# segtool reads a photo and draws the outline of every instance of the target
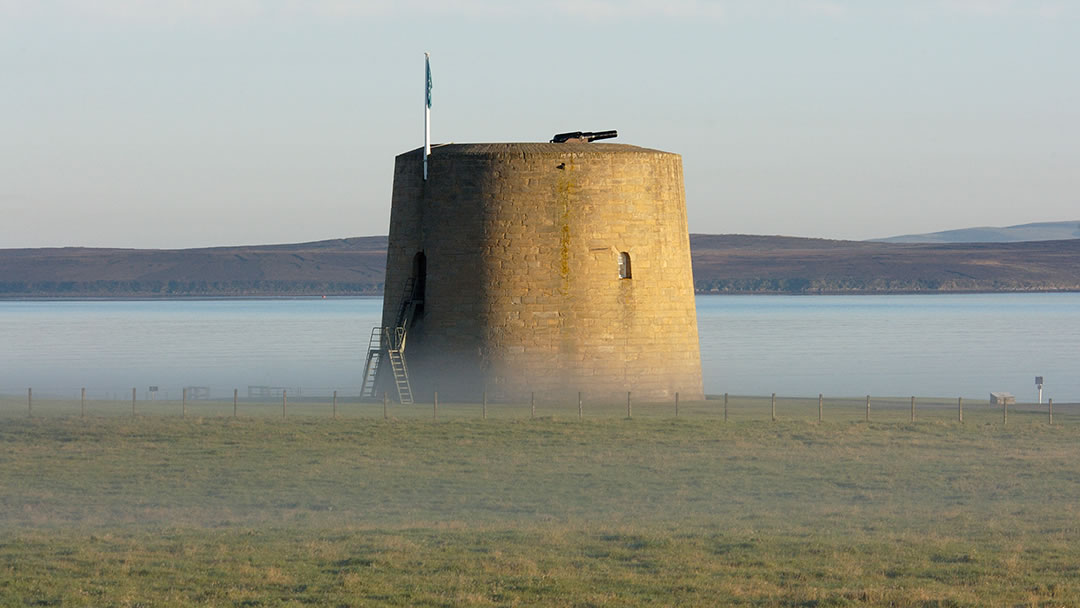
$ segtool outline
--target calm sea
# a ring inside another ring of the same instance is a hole
[[[1034,376],[1045,376],[1044,396],[1063,402],[1080,402],[1080,294],[996,294],[988,295],[834,296],[703,296],[696,299],[706,391],[710,393],[804,396],[910,395],[985,398],[990,391],[1010,391],[1023,400],[1035,400]],[[380,321],[381,298],[175,301],[88,301],[68,302],[0,301],[0,394],[18,394],[30,387],[42,395],[75,396],[84,385],[91,396],[119,394],[138,386],[141,399],[150,386],[158,386],[160,398],[178,398],[182,386],[207,386],[212,396],[229,397],[236,386],[244,396],[248,386],[287,387],[291,394],[326,395],[335,389],[349,395],[359,392],[359,378],[371,328]]]

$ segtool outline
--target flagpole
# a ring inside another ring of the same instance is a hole
[[[424,109],[425,113],[424,126],[425,133],[424,138],[423,179],[426,181],[428,174],[428,158],[430,154],[430,117],[431,95],[431,77],[429,59],[429,53],[425,52],[425,98]]]

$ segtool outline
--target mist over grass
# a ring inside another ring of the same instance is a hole
[[[998,411],[969,407],[963,427],[943,417],[905,424],[897,407],[889,422],[791,420],[796,403],[781,403],[781,421],[761,420],[760,402],[732,409],[730,423],[716,417],[716,403],[686,404],[677,420],[668,406],[636,406],[631,421],[615,415],[577,420],[575,409],[540,409],[534,420],[527,406],[493,410],[481,421],[478,405],[445,404],[436,423],[429,408],[391,410],[399,418],[313,416],[298,403],[293,418],[166,416],[15,417],[6,402],[0,433],[0,604],[113,605],[589,605],[1059,605],[1080,605],[1080,425],[1067,408],[1052,428],[1035,412],[1018,412],[1002,427]]]

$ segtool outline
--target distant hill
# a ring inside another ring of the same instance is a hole
[[[240,297],[330,295],[375,295],[381,293],[386,258],[387,236],[339,239],[297,244],[226,247],[172,250],[77,248],[0,249],[0,297]]]
[[[937,293],[1015,291],[1080,291],[1080,239],[1013,243],[922,244],[815,239],[771,236],[694,234],[690,236],[696,290],[700,293],[749,294],[902,293]],[[161,298],[194,297],[279,297],[333,295],[377,295],[382,293],[387,237],[375,236],[293,244],[170,250],[103,249],[81,248],[0,249],[0,298]]]
[[[695,288],[700,293],[768,293],[775,294],[880,293],[939,293],[1041,291],[1080,291],[1080,239],[1014,243],[918,244],[734,235],[691,235]]]
[[[1033,223],[1006,227],[980,227],[952,230],[923,234],[903,235],[874,240],[880,242],[913,243],[992,243],[1061,240],[1080,238],[1080,220],[1074,221]]]

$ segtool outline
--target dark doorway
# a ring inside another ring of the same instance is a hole
[[[412,275],[414,280],[413,295],[413,300],[420,304],[424,301],[426,285],[426,255],[421,251],[414,256],[413,265],[413,271]]]

